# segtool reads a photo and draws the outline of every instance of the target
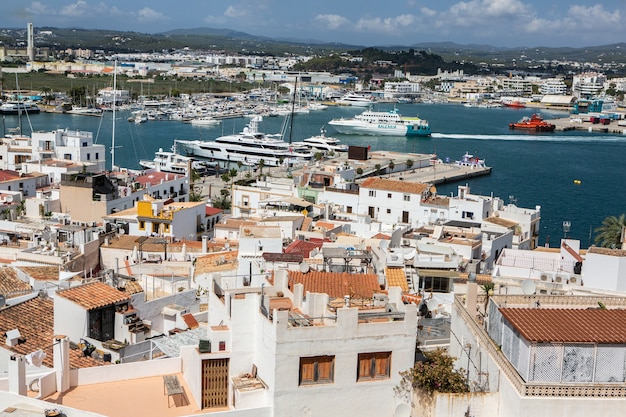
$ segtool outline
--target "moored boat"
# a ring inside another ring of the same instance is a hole
[[[163,151],[163,149],[159,149],[159,151],[155,152],[155,157],[151,160],[140,160],[139,163],[144,169],[155,169],[162,172],[169,172],[183,175],[187,175],[189,166],[199,174],[204,174],[206,170],[206,166],[201,162],[189,157],[183,156],[171,151]]]
[[[369,135],[408,136],[429,136],[431,133],[428,121],[415,117],[404,117],[399,114],[398,110],[394,108],[395,109],[385,112],[366,111],[350,119],[339,118],[331,120],[328,124],[332,126],[338,132],[344,134]]]
[[[461,159],[456,161],[456,166],[475,168],[486,168],[485,160],[477,158],[473,155],[466,152]]]
[[[33,114],[40,113],[40,109],[36,103],[28,101],[8,101],[0,105],[0,114],[7,115],[16,115],[22,113],[26,113]]]
[[[551,132],[555,130],[556,126],[553,124],[547,122],[538,114],[534,114],[530,117],[524,117],[519,121],[510,123],[509,126],[510,129],[517,129],[539,131],[544,131]]]

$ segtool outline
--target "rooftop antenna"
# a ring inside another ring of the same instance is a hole
[[[509,195],[509,200],[510,204],[514,204],[514,206],[517,202],[517,197],[516,199],[514,195]]]
[[[563,221],[563,226],[564,238],[567,239],[567,235],[570,231],[571,227],[571,222],[569,221]]]

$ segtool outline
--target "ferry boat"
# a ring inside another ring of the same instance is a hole
[[[351,119],[340,118],[331,120],[328,124],[332,126],[340,133],[345,134],[370,135],[411,136],[429,136],[431,133],[428,121],[415,117],[404,117],[399,114],[398,109],[394,109],[387,112],[377,112],[368,110],[358,115]]]
[[[187,175],[189,164],[191,164],[191,168],[201,175],[205,173],[207,167],[203,163],[192,158],[180,155],[172,151],[165,151],[161,148],[156,152],[153,160],[140,160],[139,163],[144,169],[155,169],[161,172],[167,172],[184,175]]]
[[[514,123],[510,123],[509,126],[510,129],[517,129],[539,131],[546,131],[551,132],[555,130],[556,126],[553,124],[547,122],[538,114],[534,114],[530,117],[524,117],[519,121]]]
[[[345,95],[336,101],[337,105],[351,106],[364,107],[368,107],[373,104],[373,99],[369,96],[364,95],[362,94],[350,93]]]
[[[282,135],[267,135],[258,131],[258,122],[262,119],[255,116],[241,133],[218,137],[214,141],[192,140],[175,140],[175,146],[178,152],[186,156],[200,158],[212,161],[222,161],[232,163],[241,163],[248,166],[257,165],[262,159],[265,166],[279,166],[283,164],[293,165],[313,159],[314,154],[311,150],[297,143],[290,144],[282,140]]]
[[[16,115],[22,113],[28,113],[33,114],[40,113],[40,108],[34,102],[26,101],[8,101],[0,105],[0,114],[5,115]]]

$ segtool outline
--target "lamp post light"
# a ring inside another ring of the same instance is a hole
[[[564,238],[567,239],[567,235],[570,231],[571,227],[571,222],[569,221],[563,221],[562,225],[563,225]]]

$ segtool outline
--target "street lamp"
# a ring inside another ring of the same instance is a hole
[[[571,222],[569,221],[563,221],[563,226],[564,238],[567,239],[567,232],[568,234],[571,228]]]

